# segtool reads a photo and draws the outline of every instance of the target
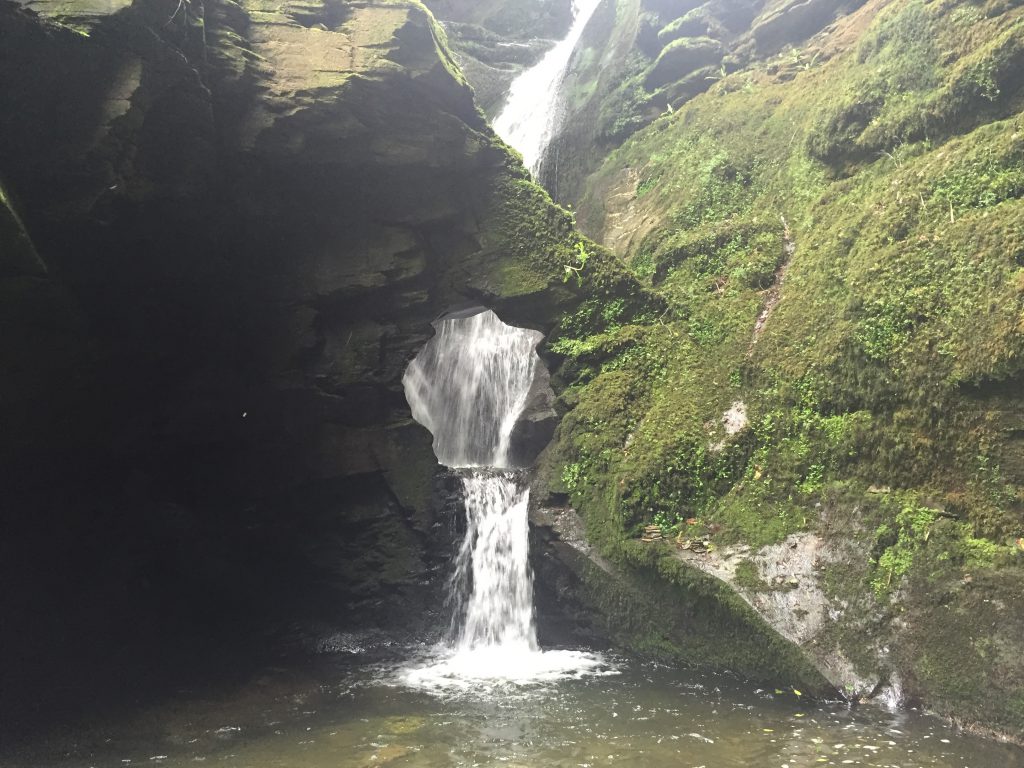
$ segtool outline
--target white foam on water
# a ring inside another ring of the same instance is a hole
[[[557,681],[599,675],[618,674],[617,670],[601,655],[582,651],[564,650],[534,650],[525,645],[517,646],[503,645],[478,647],[466,650],[438,648],[436,657],[424,664],[400,670],[398,677],[399,682],[407,686],[438,693],[454,693],[476,691],[485,693],[501,688],[531,686]]]

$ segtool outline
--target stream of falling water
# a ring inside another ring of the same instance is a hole
[[[535,348],[543,336],[539,332],[507,326],[490,310],[469,316],[444,319],[435,324],[436,334],[407,368],[403,382],[413,417],[434,435],[434,451],[440,463],[449,467],[508,467],[511,433],[525,404],[538,362]]]
[[[455,610],[449,640],[428,663],[405,671],[403,678],[408,684],[429,688],[467,687],[484,681],[522,683],[577,675],[602,666],[602,659],[592,654],[570,651],[540,651],[534,622],[532,573],[529,565],[528,490],[521,473],[510,467],[509,453],[513,430],[527,400],[539,360],[534,349],[542,337],[540,333],[505,325],[492,311],[486,311],[467,317],[445,319],[435,324],[437,333],[407,369],[403,382],[414,417],[434,434],[434,450],[441,464],[461,470],[466,514],[466,533],[459,550],[449,594]]]
[[[559,126],[561,86],[565,78],[572,55],[588,22],[601,0],[573,0],[574,19],[568,35],[560,41],[534,66],[526,70],[513,81],[505,106],[493,124],[494,130],[511,146],[518,150],[523,156],[524,163],[536,180],[541,172],[545,150]]]

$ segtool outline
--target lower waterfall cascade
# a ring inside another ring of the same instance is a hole
[[[452,594],[462,602],[456,616],[462,615],[461,625],[452,627],[458,648],[469,650],[481,646],[497,646],[533,651],[538,650],[532,600],[532,579],[528,558],[528,529],[526,511],[529,500],[529,490],[520,486],[519,478],[515,474],[476,469],[462,478],[467,516],[467,531],[457,557]]]
[[[403,380],[414,417],[433,432],[435,452],[441,462],[461,474],[466,514],[466,532],[458,552],[449,590],[453,616],[449,637],[427,664],[403,672],[405,683],[428,688],[466,687],[485,681],[521,683],[554,679],[596,671],[605,661],[594,654],[564,650],[542,651],[538,646],[533,607],[533,577],[529,562],[528,489],[522,472],[508,466],[508,449],[512,432],[525,404],[539,359],[534,349],[542,337],[538,332],[507,326],[489,309],[471,316],[444,319],[436,323],[437,334],[409,366]]]

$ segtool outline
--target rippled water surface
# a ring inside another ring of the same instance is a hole
[[[410,663],[366,663],[352,654],[341,654],[305,671],[273,669],[246,686],[210,697],[182,691],[176,700],[114,722],[60,734],[0,756],[3,766],[229,766],[233,768],[344,768],[359,766],[536,766],[575,767],[615,765],[685,768],[798,768],[804,766],[872,766],[891,768],[1024,768],[1024,751],[961,734],[938,720],[913,713],[894,715],[864,706],[852,711],[842,705],[812,705],[791,692],[764,691],[723,678],[701,678],[660,666],[609,660],[579,677],[524,685],[482,681],[472,686],[425,689],[402,682]]]

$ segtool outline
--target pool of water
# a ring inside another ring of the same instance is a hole
[[[232,768],[315,768],[513,766],[583,768],[612,765],[684,768],[800,768],[814,766],[875,766],[879,768],[1024,768],[1024,751],[960,733],[939,720],[912,712],[893,714],[866,705],[852,710],[841,704],[813,704],[792,691],[764,690],[726,678],[705,677],[653,664],[593,655],[585,673],[557,680],[546,678],[530,683],[481,679],[470,685],[426,685],[411,671],[430,664],[422,652],[404,650],[388,661],[352,653],[330,654],[307,666],[268,670],[246,685],[214,695],[183,692],[169,702],[111,721],[93,723],[0,753],[0,764],[8,768],[222,766]]]

